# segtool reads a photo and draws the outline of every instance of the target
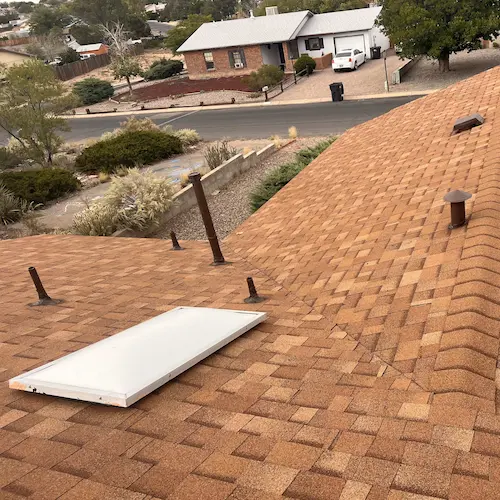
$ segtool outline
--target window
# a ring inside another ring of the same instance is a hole
[[[317,37],[313,38],[310,38],[305,40],[306,50],[310,50],[312,51],[316,50],[320,50],[324,48],[324,45],[323,38]]]
[[[229,64],[231,68],[239,69],[242,68],[246,67],[246,63],[245,54],[243,49],[239,49],[235,50],[232,50],[228,51],[229,60]]]
[[[204,58],[207,70],[214,70],[215,68],[215,66],[213,58],[213,53],[211,52],[205,52],[204,54]]]

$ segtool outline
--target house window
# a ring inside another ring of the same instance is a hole
[[[245,54],[243,49],[240,49],[236,50],[232,50],[228,52],[229,57],[229,61],[230,67],[237,69],[243,68],[246,67],[246,63]]]
[[[324,48],[324,45],[323,38],[317,37],[313,37],[315,38],[310,38],[305,40],[306,50],[310,50],[312,51],[316,50],[320,50]]]
[[[213,53],[211,52],[205,52],[204,54],[204,58],[207,70],[215,70],[215,66],[213,58]]]

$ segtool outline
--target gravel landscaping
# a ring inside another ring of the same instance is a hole
[[[265,175],[268,171],[294,159],[294,154],[301,149],[315,145],[327,137],[310,137],[306,138],[300,138],[284,147],[266,160],[234,180],[217,193],[206,193],[215,228],[220,239],[224,238],[251,215],[249,199],[249,194]],[[206,236],[204,227],[197,206],[171,220],[167,224],[155,237],[169,239],[169,234],[172,229],[180,240],[205,240]]]
[[[406,91],[429,90],[444,88],[459,81],[470,77],[500,64],[500,49],[482,49],[467,53],[466,51],[456,54],[452,54],[450,58],[450,67],[451,71],[446,73],[440,73],[438,69],[438,62],[434,60],[422,58],[408,73],[401,84],[394,86],[394,90],[400,92]]]

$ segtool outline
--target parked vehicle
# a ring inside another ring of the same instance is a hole
[[[336,72],[346,69],[353,70],[357,70],[358,67],[366,61],[366,56],[364,52],[357,49],[346,49],[336,54],[332,60],[332,69]]]

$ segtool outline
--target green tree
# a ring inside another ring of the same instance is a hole
[[[378,20],[382,30],[396,44],[402,47],[402,55],[410,58],[420,55],[426,55],[439,61],[439,68],[441,72],[449,71],[449,62],[450,54],[465,50],[471,50],[479,48],[481,39],[492,39],[500,33],[500,0],[428,0],[424,2],[420,0],[384,0],[381,14]]]
[[[9,21],[17,19],[19,19],[19,15],[15,13],[11,12],[8,12],[8,13],[1,15],[0,16],[0,24],[5,24],[9,23]]]
[[[31,2],[18,2],[15,6],[16,9],[18,13],[23,14],[30,13],[33,11],[35,4]]]
[[[61,60],[61,64],[67,64],[81,60],[80,59],[80,57],[76,50],[70,47],[68,47],[65,51],[60,54]]]
[[[30,30],[33,35],[46,35],[54,28],[64,28],[70,21],[70,17],[60,8],[53,8],[42,5],[37,5],[34,9],[30,17]]]
[[[102,31],[100,27],[95,25],[89,25],[82,23],[74,25],[70,29],[70,33],[80,45],[90,44],[94,43],[98,43],[103,40],[103,36]]]
[[[165,46],[174,52],[203,24],[213,21],[212,16],[208,15],[190,14],[186,20],[182,21],[174,28],[168,32],[165,42]]]
[[[61,82],[56,79],[51,68],[45,65],[40,61],[32,59],[20,64],[4,69],[3,83],[0,89],[0,128],[6,132],[17,146],[16,148],[25,158],[30,159],[43,166],[51,166],[53,155],[57,152],[63,141],[58,132],[69,130],[67,121],[58,115],[72,104],[72,98],[65,96],[66,91]]]
[[[106,25],[111,26],[117,23],[123,24],[126,30],[130,35],[138,37],[150,35],[150,29],[146,22],[146,18],[143,5],[135,0],[74,0],[69,6],[69,11],[88,25]]]
[[[237,0],[206,0],[203,9],[203,14],[211,15],[214,20],[218,21],[229,18],[234,15],[237,9]]]

